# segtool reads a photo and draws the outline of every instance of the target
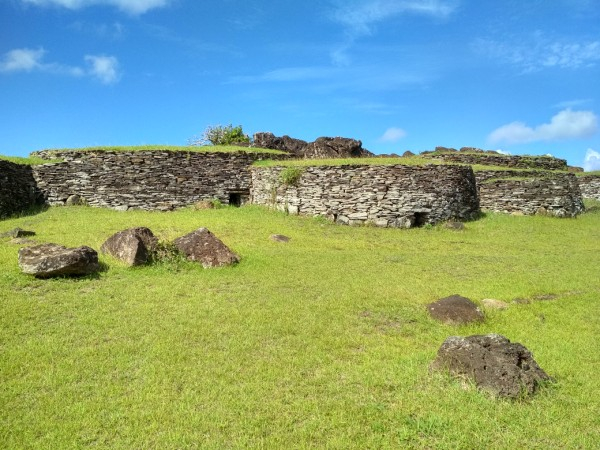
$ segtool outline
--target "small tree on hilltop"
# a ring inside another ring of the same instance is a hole
[[[237,143],[250,143],[250,137],[244,133],[241,125],[234,127],[230,124],[226,126],[218,125],[212,126],[208,126],[199,137],[195,136],[187,141],[190,146],[217,145],[231,145]]]

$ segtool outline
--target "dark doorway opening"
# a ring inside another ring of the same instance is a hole
[[[428,213],[424,212],[415,212],[414,215],[415,220],[414,221],[414,227],[421,227],[427,224],[428,222]]]
[[[231,206],[240,207],[242,204],[242,194],[240,193],[229,193],[229,205]]]

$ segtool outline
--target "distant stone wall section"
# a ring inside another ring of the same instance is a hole
[[[337,223],[355,225],[371,223],[376,226],[408,228],[453,219],[467,220],[477,217],[479,209],[475,179],[472,169],[467,166],[447,166],[437,165],[417,166],[395,165],[346,165],[342,166],[315,166],[300,168],[301,174],[293,185],[286,185],[282,180],[282,172],[291,169],[282,167],[252,167],[251,201],[256,204],[269,206],[295,214],[314,216],[324,216]]]
[[[0,218],[8,217],[31,208],[37,204],[43,202],[38,191],[31,166],[16,164],[8,161],[0,160]]]
[[[480,205],[482,209],[498,212],[509,213],[519,213],[527,215],[539,214],[560,217],[574,217],[584,211],[583,201],[577,178],[572,174],[546,173],[543,177],[523,178],[514,177],[506,178],[499,173],[494,177],[478,183]]]
[[[442,160],[447,162],[474,165],[481,165],[507,167],[511,168],[522,169],[561,170],[567,170],[567,161],[559,158],[541,156],[537,157],[504,155],[482,151],[481,153],[474,153],[452,152],[433,154],[424,153],[422,156],[429,158]]]
[[[585,198],[600,200],[600,175],[586,175],[577,177],[582,196]]]
[[[83,197],[89,205],[121,209],[169,210],[190,205],[201,200],[219,199],[224,204],[241,201],[249,195],[251,179],[249,166],[258,159],[273,159],[279,155],[248,152],[225,153],[172,151],[155,151],[109,151],[61,152],[44,155],[50,158],[62,158],[63,162],[32,167],[34,176],[49,205],[62,205],[73,193]],[[39,151],[35,156],[41,156]]]

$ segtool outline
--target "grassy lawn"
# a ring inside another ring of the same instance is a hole
[[[596,448],[600,439],[600,274],[600,203],[595,202],[589,212],[574,220],[489,214],[458,232],[438,226],[407,230],[336,226],[316,219],[283,215],[253,206],[202,211],[182,210],[166,213],[134,211],[122,212],[84,207],[52,208],[40,214],[0,221],[0,233],[18,227],[37,231],[36,240],[72,246],[89,245],[97,249],[111,233],[133,226],[148,226],[165,241],[205,225],[243,258],[237,267],[208,270],[178,260],[130,270],[104,255],[100,257],[109,267],[96,278],[40,280],[21,274],[17,266],[18,246],[0,238],[0,444],[8,449],[119,448],[468,448]],[[446,336],[497,332],[530,348],[541,367],[557,380],[531,399],[516,402],[496,400],[445,375],[429,373],[428,367]],[[425,304],[457,292],[478,302],[485,298],[531,300],[530,304],[512,304],[506,311],[486,311],[487,321],[478,325],[455,327],[435,323],[426,313]],[[269,234],[284,234],[293,238],[287,245],[270,241]],[[551,293],[553,300],[535,300]]]
[[[214,152],[223,153],[239,152],[277,154],[285,154],[285,152],[269,149],[250,147],[246,147],[230,145],[221,145],[215,146],[211,145],[203,146],[184,146],[162,145],[142,145],[140,146],[104,146],[80,148],[48,149],[42,150],[52,152],[63,152],[67,151],[80,152],[109,151],[118,152],[153,151],[172,151],[202,153],[210,153]]]

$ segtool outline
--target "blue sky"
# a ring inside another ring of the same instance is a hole
[[[23,156],[37,149],[104,145],[183,144],[212,124],[242,124],[246,133],[265,131],[310,140],[323,136],[345,136],[362,140],[365,147],[376,153],[429,150],[436,146],[499,149],[515,154],[552,154],[589,169],[600,169],[600,0],[277,0],[1,0],[0,9],[0,154]]]

